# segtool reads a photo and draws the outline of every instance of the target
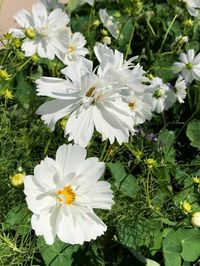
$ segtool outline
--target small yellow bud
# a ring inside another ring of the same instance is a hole
[[[101,23],[97,18],[93,23],[93,27],[94,26],[98,27]]]
[[[185,201],[184,201],[182,205],[182,208],[183,210],[186,214],[191,212],[192,207],[189,202]]]
[[[10,40],[12,38],[12,34],[8,33],[7,33],[3,36],[8,40]]]
[[[16,174],[14,176],[10,177],[11,184],[16,187],[18,187],[22,185],[24,181],[25,173],[20,173]]]
[[[11,100],[15,97],[14,96],[11,90],[7,89],[5,91],[0,94],[5,98],[6,101]]]
[[[102,35],[107,36],[108,35],[108,31],[106,29],[102,29],[101,32]]]
[[[153,80],[154,76],[151,74],[147,74],[147,77],[151,80]]]
[[[36,33],[34,29],[32,28],[26,28],[25,30],[25,34],[28,38],[33,39],[36,37]]]
[[[153,158],[149,158],[144,161],[144,162],[148,167],[148,168],[152,169],[152,168],[156,167],[157,163],[156,160],[153,159]]]
[[[142,151],[138,150],[134,150],[133,153],[137,160],[138,160],[142,157],[143,153]]]
[[[200,227],[200,212],[194,212],[192,215],[191,223],[195,226]]]
[[[39,56],[36,54],[31,57],[31,58],[34,63],[37,63],[39,60]]]
[[[7,71],[2,69],[0,69],[0,78],[5,79],[5,80],[9,79],[9,75]]]
[[[121,17],[121,13],[118,11],[117,11],[112,15],[117,18]]]
[[[194,23],[194,21],[192,19],[188,19],[184,21],[183,24],[188,27],[192,27]]]
[[[193,182],[197,184],[199,184],[200,182],[200,178],[196,176],[194,177],[193,178]]]
[[[13,41],[13,43],[16,48],[20,48],[22,43],[22,41],[18,38],[14,38]]]
[[[61,122],[60,120],[60,125],[63,130],[65,129],[69,116],[64,116],[66,117],[62,118]]]
[[[112,41],[111,42],[111,37],[109,36],[104,36],[102,40],[103,43],[107,45],[110,45]]]

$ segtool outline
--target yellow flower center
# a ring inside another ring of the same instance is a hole
[[[137,106],[137,105],[136,101],[132,100],[128,103],[129,108],[132,110],[134,110]]]
[[[86,93],[86,97],[93,97],[94,95],[94,93],[96,89],[94,86],[90,88]]]
[[[68,49],[69,53],[73,54],[75,52],[76,48],[74,45],[70,45]]]
[[[26,28],[25,30],[25,34],[28,38],[33,39],[36,37],[36,33],[34,29],[32,28]]]
[[[60,202],[62,202],[68,205],[69,204],[71,204],[75,199],[75,194],[71,186],[67,186],[62,189],[57,191],[56,193],[58,196],[59,203]]]

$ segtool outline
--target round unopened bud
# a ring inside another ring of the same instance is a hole
[[[16,48],[20,48],[22,43],[22,41],[18,38],[14,38],[13,41],[13,43]]]
[[[200,212],[194,212],[192,215],[191,223],[195,226],[200,227]]]
[[[185,201],[184,201],[182,205],[182,208],[185,213],[190,213],[192,208],[192,207],[189,202]]]
[[[33,39],[36,37],[36,33],[34,29],[32,28],[26,28],[25,30],[25,34],[28,38]]]
[[[111,43],[111,37],[109,36],[104,36],[102,40],[103,43],[107,45],[110,45]]]
[[[15,176],[10,177],[11,184],[16,187],[18,187],[22,185],[24,181],[25,174],[23,173],[19,173],[17,174],[13,175]]]

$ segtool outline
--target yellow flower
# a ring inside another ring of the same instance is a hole
[[[5,98],[6,101],[11,100],[15,97],[14,96],[11,90],[7,89],[3,92],[2,93],[1,95]]]
[[[200,227],[200,212],[194,212],[192,215],[191,223],[195,226]]]
[[[148,168],[152,169],[152,168],[156,167],[157,163],[157,161],[152,158],[149,158],[144,161],[144,162],[148,167]]]
[[[10,177],[11,184],[16,187],[17,187],[21,186],[24,182],[24,178],[26,174],[24,173],[20,173],[16,174],[14,176]]]
[[[185,214],[186,212],[186,214],[191,212],[192,207],[189,202],[185,201],[182,203],[182,208],[184,212]]]

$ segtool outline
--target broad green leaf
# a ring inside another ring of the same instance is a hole
[[[200,121],[195,119],[193,120],[188,124],[186,134],[189,139],[191,142],[191,146],[198,148],[200,148]]]
[[[118,162],[116,163],[108,163],[107,165],[110,171],[112,176],[115,180],[115,184],[116,188],[120,190],[125,196],[131,197],[135,197],[135,196],[139,189],[139,187],[137,183],[136,177],[130,174],[127,174],[125,168],[122,163]]]
[[[42,237],[39,237],[37,241],[37,245],[44,260],[46,265],[51,266],[68,266],[72,265],[73,261],[73,253],[75,253],[79,248],[79,246],[77,245],[71,245],[64,243],[59,240],[56,240],[53,245],[47,245]]]
[[[166,237],[163,242],[163,252],[165,263],[166,266],[182,266],[181,261],[182,259],[186,261],[192,262],[196,260],[200,255],[200,250],[199,246],[200,240],[200,231],[199,231],[195,229],[179,229],[176,231],[171,231]]]
[[[18,206],[17,206],[11,209],[8,214],[6,218],[3,223],[4,229],[16,230],[18,233],[22,234],[26,234],[31,231],[30,220],[30,213],[25,204],[22,205]]]

